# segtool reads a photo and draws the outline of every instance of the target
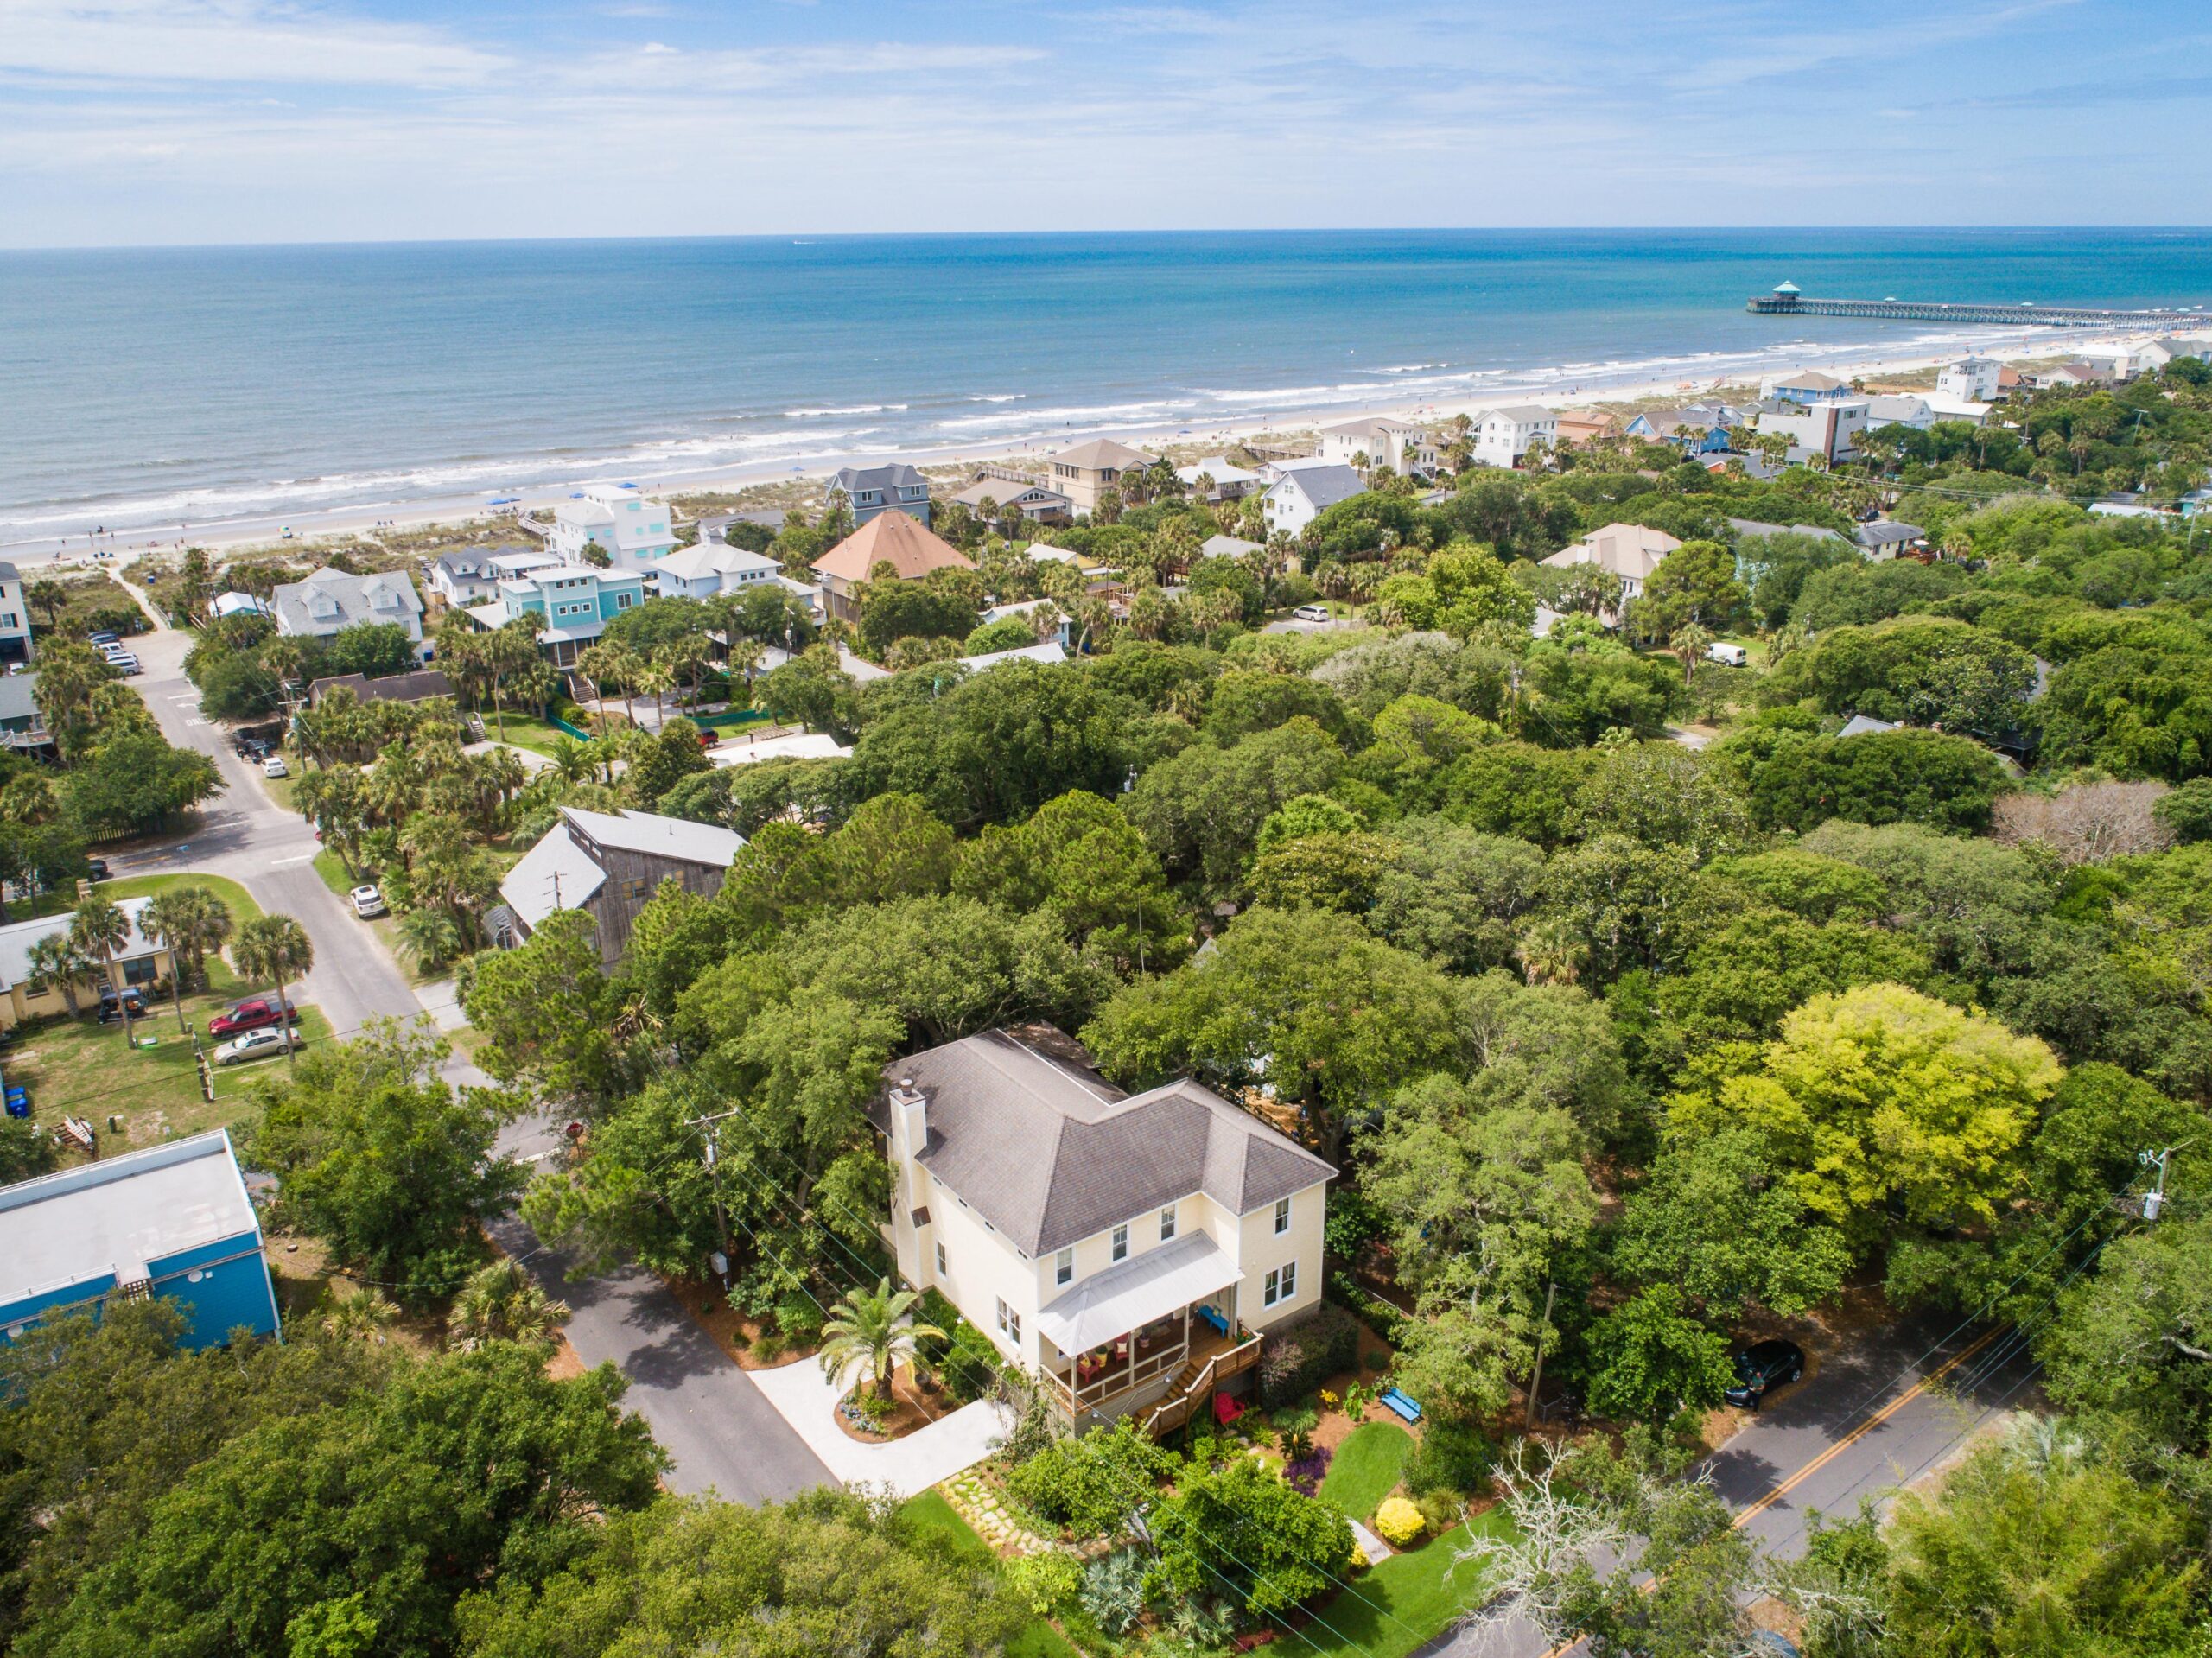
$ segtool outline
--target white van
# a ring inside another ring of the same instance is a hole
[[[1724,642],[1714,642],[1709,645],[1707,653],[1707,658],[1714,663],[1732,667],[1746,666],[1748,657],[1745,649],[1742,645]]]

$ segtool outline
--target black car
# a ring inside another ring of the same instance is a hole
[[[110,987],[103,989],[98,1015],[99,1022],[104,1024],[118,1022],[124,1019],[126,1007],[130,1017],[134,1020],[146,1017],[149,1008],[149,1001],[143,989],[137,987],[128,987],[118,994]]]
[[[1734,1356],[1733,1367],[1738,1382],[1725,1392],[1727,1402],[1757,1411],[1764,1397],[1773,1388],[1798,1380],[1803,1373],[1804,1354],[1796,1344],[1784,1340],[1772,1339],[1757,1343]]]
[[[104,858],[92,857],[87,860],[89,879],[95,882],[105,881],[111,878],[109,867]]]

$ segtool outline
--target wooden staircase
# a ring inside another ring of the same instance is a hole
[[[1192,1356],[1177,1372],[1165,1397],[1143,1418],[1143,1431],[1156,1439],[1182,1426],[1210,1402],[1217,1382],[1256,1363],[1260,1340],[1255,1335],[1230,1348],[1216,1351],[1203,1360]]]

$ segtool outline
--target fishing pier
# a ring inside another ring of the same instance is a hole
[[[2125,309],[2072,306],[2045,306],[2029,302],[2011,304],[1821,298],[1805,296],[1794,284],[1784,282],[1770,295],[1754,296],[1746,302],[1746,310],[1758,315],[1810,316],[2001,325],[2156,329],[2202,327],[2212,320],[2202,309]]]

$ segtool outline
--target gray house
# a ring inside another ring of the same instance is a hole
[[[841,468],[830,480],[830,489],[843,493],[848,502],[855,527],[866,524],[887,510],[898,509],[926,527],[930,521],[930,486],[922,473],[912,465],[894,462],[875,467]]]
[[[512,867],[499,886],[503,903],[487,918],[493,937],[509,947],[521,943],[556,910],[580,910],[590,915],[596,925],[603,963],[611,966],[620,958],[639,912],[664,880],[674,878],[687,890],[708,897],[716,893],[745,840],[733,830],[632,810],[612,815],[563,807],[560,821]]]
[[[386,624],[400,625],[421,654],[424,604],[407,575],[398,571],[356,575],[327,567],[298,581],[276,587],[271,600],[279,635],[326,638],[353,626]]]

